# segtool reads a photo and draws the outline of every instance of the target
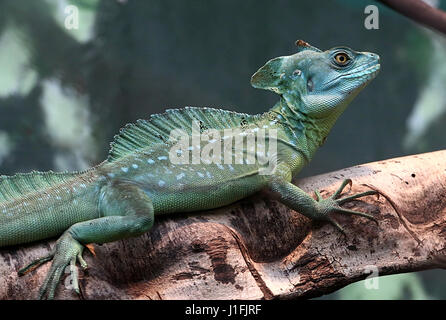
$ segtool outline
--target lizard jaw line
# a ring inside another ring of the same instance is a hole
[[[346,74],[341,76],[340,78],[351,78],[367,76],[372,75],[376,75],[377,73],[380,69],[381,65],[378,63],[361,70],[352,72],[353,73]]]
[[[329,81],[327,84],[331,83],[340,79],[348,79],[355,78],[368,77],[367,81],[373,78],[374,78],[380,69],[381,66],[380,63],[376,63],[370,66],[369,66],[364,69],[360,70],[355,70],[349,73],[343,74]]]

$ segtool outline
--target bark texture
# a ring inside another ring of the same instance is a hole
[[[305,217],[262,195],[257,195],[218,210],[187,215],[172,215],[158,220],[151,232],[137,238],[96,246],[96,257],[88,253],[83,254],[90,267],[87,272],[81,272],[81,283],[85,299],[244,299],[309,298],[328,293],[366,277],[371,265],[378,268],[380,275],[392,274],[434,268],[443,268],[446,263],[446,150],[360,165],[329,173],[299,180],[295,182],[308,193],[318,188],[324,197],[329,196],[346,177],[353,180],[351,191],[347,188],[344,195],[375,189],[381,193],[382,197],[371,196],[344,205],[344,207],[370,213],[376,216],[379,224],[358,216],[336,215],[335,219],[345,228],[347,238],[328,224],[313,223]],[[47,254],[54,243],[54,239],[19,247],[0,248],[0,299],[34,299],[49,267],[49,263],[25,276],[18,278],[16,271],[31,260]],[[70,277],[67,276],[58,290],[57,299],[79,299],[70,289]]]

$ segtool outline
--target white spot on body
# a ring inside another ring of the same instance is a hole
[[[178,180],[182,179],[185,175],[184,173],[181,173],[177,175],[176,178]]]
[[[158,185],[161,187],[165,185],[165,181],[161,180],[159,180]]]
[[[167,156],[160,156],[159,155],[158,160],[167,160]]]
[[[128,168],[126,167],[121,167],[121,170],[126,173],[128,172]]]
[[[138,165],[136,164],[132,164],[132,167],[135,169],[139,168],[138,167]]]
[[[152,159],[147,159],[147,163],[149,164],[153,164],[154,162],[154,160]]]

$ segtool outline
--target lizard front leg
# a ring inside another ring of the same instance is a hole
[[[23,275],[48,261],[53,260],[51,267],[39,292],[39,299],[47,298],[53,300],[57,286],[66,267],[70,266],[73,288],[79,295],[78,274],[76,264],[77,260],[84,269],[88,266],[81,256],[86,245],[92,243],[104,243],[140,235],[146,232],[152,227],[154,220],[154,211],[151,199],[137,186],[124,183],[114,183],[103,188],[99,205],[100,218],[74,224],[59,238],[53,251],[50,255],[33,262],[19,271],[19,275]]]
[[[337,228],[340,232],[345,233],[342,227],[334,220],[330,216],[331,213],[338,213],[351,214],[361,216],[377,222],[377,220],[371,215],[364,213],[347,209],[341,207],[342,204],[364,196],[379,194],[375,190],[368,191],[343,198],[338,198],[347,185],[353,182],[349,179],[345,180],[334,194],[327,199],[323,199],[318,190],[316,190],[317,201],[305,192],[290,182],[291,180],[291,172],[289,168],[286,164],[279,164],[275,173],[271,177],[269,183],[269,189],[278,200],[282,203],[313,220],[317,220],[328,221]]]

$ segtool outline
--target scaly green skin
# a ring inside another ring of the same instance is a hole
[[[22,275],[47,261],[53,260],[51,268],[39,294],[40,298],[53,298],[57,285],[66,266],[70,265],[74,289],[79,292],[76,261],[86,268],[82,255],[85,245],[92,243],[103,243],[140,235],[152,227],[156,215],[167,213],[196,211],[224,206],[261,190],[268,190],[282,203],[312,219],[329,221],[342,231],[341,227],[329,217],[328,213],[335,212],[356,214],[372,219],[370,215],[340,208],[341,204],[356,198],[375,193],[371,191],[342,199],[337,199],[345,186],[352,181],[346,180],[335,194],[327,199],[322,199],[318,193],[317,201],[291,183],[292,178],[309,162],[318,148],[323,142],[337,119],[351,101],[379,71],[379,58],[376,54],[356,52],[348,48],[340,47],[323,52],[302,41],[297,41],[298,51],[295,55],[276,58],[268,62],[253,75],[251,82],[254,87],[274,91],[280,95],[280,100],[268,113],[252,116],[244,115],[243,129],[277,129],[277,161],[272,174],[260,174],[261,164],[173,164],[169,159],[169,143],[153,143],[126,153],[121,152],[117,143],[108,160],[87,171],[61,177],[59,182],[45,180],[48,186],[37,188],[34,192],[27,189],[37,179],[42,179],[41,174],[36,174],[5,182],[4,199],[0,198],[0,247],[29,242],[62,234],[51,254],[34,262],[18,272]],[[138,144],[122,140],[125,148]],[[221,138],[226,134],[220,125]],[[206,145],[201,141],[201,149]],[[230,117],[240,116],[234,113]]]

